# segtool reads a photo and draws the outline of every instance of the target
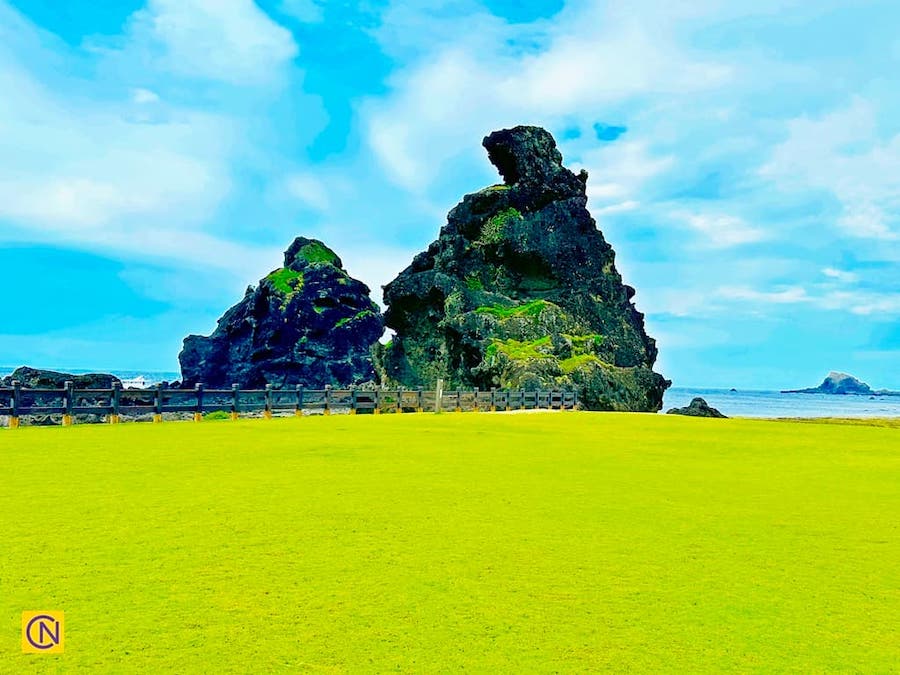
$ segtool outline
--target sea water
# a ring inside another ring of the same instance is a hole
[[[729,417],[763,417],[768,418],[791,417],[900,417],[900,396],[878,396],[783,393],[775,391],[712,389],[672,387],[665,394],[663,412],[675,407],[686,407],[694,397],[702,397],[710,405]]]

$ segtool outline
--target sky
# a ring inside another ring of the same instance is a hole
[[[340,254],[350,274],[367,283],[380,303],[382,288],[436,237],[448,211],[466,194],[499,180],[480,143],[489,131],[519,124],[539,124],[554,133],[568,167],[588,170],[589,209],[617,254],[616,263],[661,350],[657,369],[680,386],[775,388],[814,385],[831,370],[850,372],[877,388],[900,388],[900,6],[893,0],[585,0],[529,2],[506,0],[334,0],[0,0],[0,262],[6,293],[0,324],[0,365],[110,370],[175,370],[184,335],[207,334],[244,289],[281,264],[282,252],[296,235],[320,238]]]

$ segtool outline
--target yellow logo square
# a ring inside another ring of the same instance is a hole
[[[22,649],[24,653],[62,653],[64,649],[64,611],[23,611],[22,616]]]

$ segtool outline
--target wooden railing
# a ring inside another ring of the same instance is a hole
[[[333,412],[372,413],[491,411],[521,409],[574,409],[578,403],[577,392],[541,390],[485,390],[333,389],[307,389],[301,386],[291,389],[276,389],[269,385],[265,389],[247,390],[234,385],[231,389],[208,389],[199,384],[193,389],[170,389],[159,386],[141,390],[123,390],[119,384],[110,389],[79,389],[67,381],[62,389],[29,389],[13,381],[12,387],[0,388],[0,416],[8,416],[10,428],[18,427],[21,417],[39,415],[62,415],[63,425],[73,425],[76,415],[105,416],[110,423],[118,423],[121,417],[151,415],[154,422],[161,422],[165,413],[192,413],[195,421],[200,421],[205,413],[224,411],[236,420],[242,413],[261,413],[266,417],[285,412],[303,415],[306,410],[327,415]]]

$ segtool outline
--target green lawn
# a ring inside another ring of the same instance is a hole
[[[371,416],[0,430],[0,673],[87,669],[118,672],[411,671],[713,671],[888,672],[900,669],[900,428],[593,413],[499,415],[471,414]],[[60,656],[20,654],[20,612],[45,609],[66,611],[66,653]]]

